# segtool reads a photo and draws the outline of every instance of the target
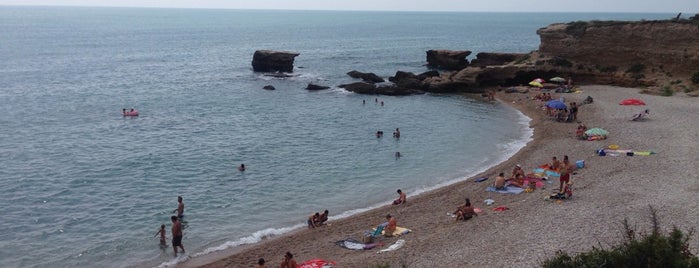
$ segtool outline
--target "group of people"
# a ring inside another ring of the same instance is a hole
[[[560,182],[559,192],[563,192],[565,185],[570,182],[570,175],[575,171],[576,167],[573,163],[571,163],[568,156],[564,155],[562,162],[558,160],[556,156],[553,156],[550,164],[548,164],[548,168],[560,174],[559,180]],[[520,164],[517,164],[513,170],[509,179],[505,178],[505,174],[502,172],[497,176],[493,185],[496,190],[506,190],[507,186],[512,186],[524,188],[524,181],[526,177],[525,173]]]
[[[318,212],[315,213],[310,215],[307,221],[308,227],[310,229],[322,226],[328,219],[329,210],[325,210],[322,214]]]
[[[184,216],[184,205],[182,196],[178,196],[178,208],[172,211],[178,215],[176,216],[171,216],[172,228],[171,226],[172,236],[172,240],[171,240],[175,256],[178,252],[178,248],[180,248],[182,253],[186,253],[182,243],[183,234],[183,230],[182,219]],[[162,224],[159,229],[155,236],[160,236],[160,244],[162,248],[167,248],[167,243],[166,241],[167,237],[164,223]]]
[[[286,252],[282,261],[280,265],[280,268],[296,268],[299,266],[298,265],[294,258],[292,253],[288,252]],[[256,268],[267,268],[265,259],[261,257],[258,261],[258,266],[257,264]]]

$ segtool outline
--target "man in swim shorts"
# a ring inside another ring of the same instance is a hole
[[[571,164],[569,160],[566,155],[564,158],[562,166],[561,165],[560,177],[559,182],[560,180],[560,185],[559,192],[562,192],[565,184],[569,182],[570,178],[570,174],[574,171],[575,167]]]
[[[182,243],[182,238],[183,236],[181,224],[177,216],[172,216],[171,218],[172,224],[173,222],[172,228],[172,232],[173,236],[172,241],[173,249],[176,256],[178,252],[177,247],[181,247],[182,253],[186,253]]]
[[[316,214],[311,214],[308,219],[307,221],[308,227],[309,229],[319,227],[320,217],[320,213],[318,212],[314,213]]]

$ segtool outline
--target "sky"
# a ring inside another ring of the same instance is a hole
[[[0,0],[0,5],[31,5],[54,6],[106,6],[129,7],[196,8],[233,9],[277,9],[300,10],[358,10],[381,11],[438,11],[493,12],[632,12],[655,13],[676,13],[683,12],[685,15],[699,13],[699,0],[430,0],[267,0]]]

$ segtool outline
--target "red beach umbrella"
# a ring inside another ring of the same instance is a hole
[[[647,105],[642,100],[634,98],[628,98],[630,99],[625,99],[620,102],[619,104],[622,105]]]

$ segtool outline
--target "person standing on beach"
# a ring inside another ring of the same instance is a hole
[[[173,213],[177,213],[177,217],[181,219],[184,217],[184,207],[183,198],[180,196],[178,196],[178,205],[177,209],[174,210]]]
[[[292,253],[288,252],[287,251],[281,264],[280,267],[281,268],[298,268],[297,264],[293,257]]]
[[[401,191],[403,190],[399,189],[397,191],[398,195],[399,193],[399,198],[393,201],[393,205],[398,205],[406,203],[407,199],[406,194]]]
[[[172,242],[174,253],[176,256],[178,252],[177,247],[181,248],[183,254],[184,252],[185,254],[185,250],[182,243],[183,234],[182,231],[182,227],[180,221],[179,221],[177,216],[172,216],[171,218],[172,224],[173,222],[172,229],[172,233],[173,235]]]
[[[321,214],[320,214],[317,226],[323,225],[328,219],[329,212],[330,211],[326,210]]]
[[[564,156],[564,158],[560,173],[560,177],[559,182],[560,180],[560,185],[559,192],[562,192],[565,184],[569,182],[570,178],[570,174],[574,171],[575,167],[575,166],[571,164],[567,156]]]

